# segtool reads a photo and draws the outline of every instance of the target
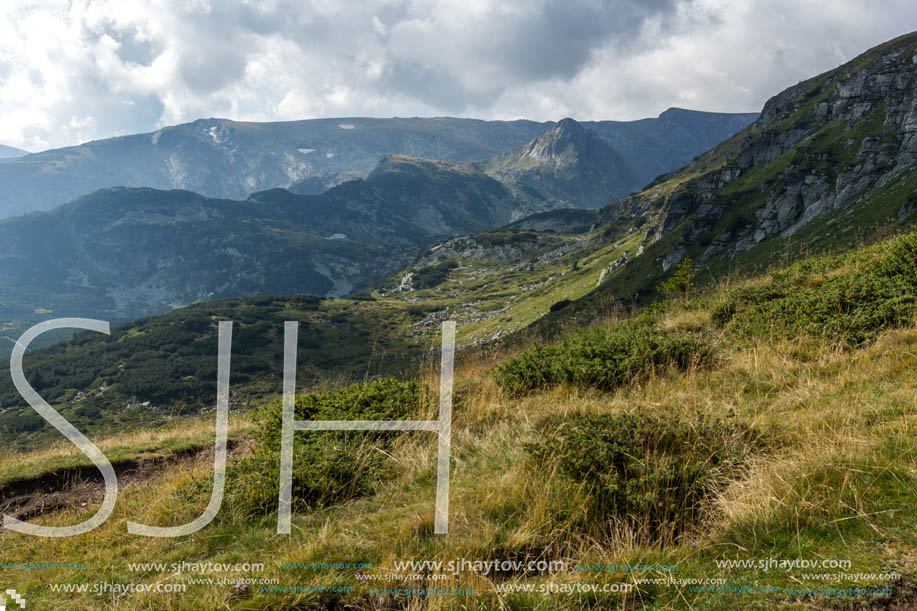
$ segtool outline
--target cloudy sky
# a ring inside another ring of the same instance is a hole
[[[264,121],[336,116],[418,116],[445,115],[503,119],[631,119],[653,116],[671,106],[720,111],[757,111],[770,95],[789,85],[830,68],[887,39],[917,28],[917,13],[912,0],[518,0],[364,0],[358,3],[339,0],[34,0],[3,0],[0,10],[0,143],[35,151],[116,135],[155,130],[162,126],[211,116]]]

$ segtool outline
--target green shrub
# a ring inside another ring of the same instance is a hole
[[[549,308],[549,312],[555,312],[559,311],[568,306],[572,302],[568,299],[563,299],[552,304]]]
[[[437,286],[445,281],[449,272],[458,267],[457,263],[450,261],[444,261],[439,263],[433,264],[417,269],[412,276],[412,285],[414,289],[419,290],[432,288]]]
[[[740,467],[752,452],[763,446],[760,436],[741,424],[719,420],[684,422],[672,417],[626,414],[590,415],[551,417],[540,424],[538,440],[525,446],[539,473],[556,471],[577,484],[586,500],[585,511],[579,513],[580,528],[603,531],[621,523],[627,524],[645,543],[675,536],[697,522],[704,509],[704,501],[721,485],[736,475]]]
[[[851,347],[862,345],[873,340],[885,330],[912,322],[917,302],[917,234],[909,234],[878,246],[844,256],[803,261],[775,274],[766,283],[734,289],[713,311],[713,321],[748,335],[771,335],[793,337],[801,334],[824,339]]]
[[[679,264],[670,276],[660,284],[659,291],[664,295],[668,297],[685,296],[693,289],[697,272],[693,260],[689,257],[685,257]]]
[[[660,369],[672,366],[684,371],[693,365],[707,362],[711,356],[711,350],[705,341],[696,336],[661,332],[656,324],[644,318],[621,322],[609,328],[595,328],[576,335],[562,343],[546,347],[538,346],[506,361],[495,370],[495,380],[504,391],[516,396],[566,383],[585,388],[608,390],[645,378]]]
[[[383,475],[385,452],[401,432],[363,432],[297,431],[294,435],[292,498],[294,511],[301,511],[311,506],[323,506],[370,494],[377,479]],[[295,403],[295,420],[387,420],[412,419],[418,416],[423,399],[421,386],[417,383],[385,378],[353,385],[335,391],[297,396]],[[254,455],[228,467],[227,502],[234,511],[246,515],[267,515],[277,510],[282,416],[282,403],[277,400],[264,407],[258,415],[259,427],[254,435],[259,445]]]
[[[724,302],[719,303],[714,306],[711,312],[711,319],[714,324],[721,327],[726,325],[732,319],[736,312],[736,305],[735,301],[730,299]]]

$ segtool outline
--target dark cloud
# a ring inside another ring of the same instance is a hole
[[[589,63],[596,49],[608,45],[623,45],[638,37],[645,19],[657,17],[666,22],[674,9],[674,1],[662,0],[644,2],[623,0],[576,4],[559,0],[551,0],[542,4],[537,11],[509,24],[493,22],[488,30],[476,33],[476,42],[484,49],[491,60],[503,64],[520,80],[559,78],[572,78]]]
[[[163,46],[155,41],[144,40],[138,37],[138,33],[135,28],[128,32],[113,31],[109,33],[115,41],[119,43],[118,55],[123,61],[144,66],[148,66],[163,52]]]
[[[485,92],[470,91],[463,86],[461,80],[446,67],[441,65],[435,66],[425,65],[415,60],[404,60],[397,58],[387,61],[385,76],[379,87],[382,92],[415,98],[432,107],[440,109],[446,113],[463,113],[472,108],[480,108],[490,106],[502,91],[503,87],[497,87]]]

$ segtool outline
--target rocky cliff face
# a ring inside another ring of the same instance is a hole
[[[754,124],[674,174],[662,178],[645,191],[602,211],[602,222],[618,222],[640,215],[655,217],[644,235],[647,247],[674,232],[678,235],[660,261],[664,270],[668,270],[691,250],[701,262],[746,251],[771,238],[788,236],[830,212],[844,208],[865,195],[914,171],[917,160],[917,34],[911,34],[878,46],[841,67],[790,88],[770,99]]]

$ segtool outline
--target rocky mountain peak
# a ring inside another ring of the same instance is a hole
[[[633,189],[634,169],[626,160],[595,132],[570,118],[564,118],[547,132],[515,151],[489,160],[486,165],[486,171],[508,186],[517,198],[526,201],[534,212],[566,207],[595,208],[628,194]]]
[[[594,130],[586,130],[581,124],[570,118],[565,118],[558,122],[552,129],[529,143],[522,154],[522,158],[527,158],[537,160],[563,160],[570,164],[574,162],[591,148],[606,148],[611,150],[610,146],[599,138]]]
[[[550,132],[556,132],[559,136],[570,140],[583,139],[588,133],[595,134],[594,130],[587,130],[582,124],[571,118],[564,118],[559,121]]]

